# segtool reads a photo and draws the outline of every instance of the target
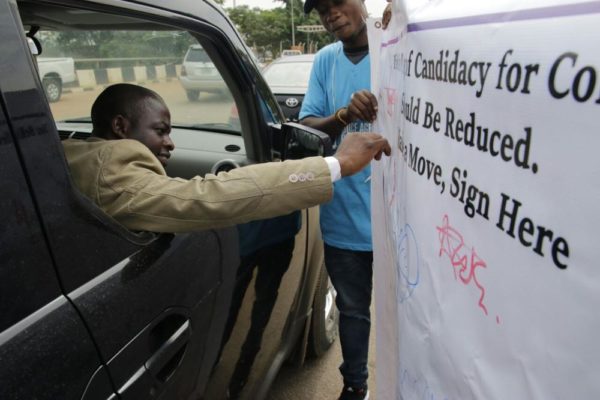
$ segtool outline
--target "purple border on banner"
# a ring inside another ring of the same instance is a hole
[[[400,37],[397,37],[383,43],[381,43],[381,48],[386,47],[390,45],[398,43],[400,39]]]
[[[427,30],[448,28],[464,26],[529,20],[542,19],[600,13],[600,1],[580,3],[567,5],[553,6],[538,8],[480,15],[415,23],[408,24],[407,29],[408,32],[414,32]]]

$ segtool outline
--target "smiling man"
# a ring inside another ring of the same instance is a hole
[[[333,285],[337,291],[336,304],[340,311],[339,329],[343,360],[340,369],[344,384],[339,400],[366,400],[369,396],[367,385],[368,371],[367,366],[370,329],[370,309],[372,286],[372,251],[370,189],[370,167],[366,167],[363,171],[335,183],[334,197],[332,201],[321,206],[321,229],[325,246],[325,264]],[[318,12],[322,25],[339,40],[321,49],[315,57],[308,88],[299,116],[301,123],[328,133],[332,138],[335,145],[339,145],[349,131],[368,131],[377,114],[377,99],[370,91],[370,65],[366,19],[368,14],[363,0],[307,0],[304,7],[305,13],[309,13],[314,9]]]
[[[134,139],[145,145],[157,158],[165,168],[175,146],[170,137],[171,125],[170,113],[162,98],[155,92],[140,86],[127,84],[117,84],[109,87],[100,94],[92,106],[91,115],[93,127],[92,136],[108,140],[121,139]]]
[[[168,177],[164,169],[175,146],[170,137],[171,127],[169,110],[160,96],[147,88],[130,84],[118,84],[109,87],[102,92],[92,106],[92,136],[86,140],[69,139],[62,142],[75,186],[104,211],[126,227],[135,231],[182,232],[221,227],[287,214],[295,210],[310,207],[330,200],[333,189],[332,182],[344,176],[358,172],[374,158],[379,158],[382,153],[390,154],[391,150],[387,141],[379,135],[354,135],[346,140],[333,157],[311,157],[301,160],[257,164],[203,177],[197,176],[189,180]],[[298,180],[298,176],[311,177]]]

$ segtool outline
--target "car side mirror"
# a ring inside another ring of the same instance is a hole
[[[42,51],[42,47],[40,42],[35,36],[39,29],[39,26],[30,26],[30,30],[26,33],[26,36],[28,44],[30,51],[34,56],[38,56],[41,55]]]
[[[333,154],[331,138],[323,132],[297,123],[287,122],[282,125],[283,140],[282,157],[283,160],[290,159],[299,159],[312,156],[329,156]]]
[[[37,56],[41,53],[40,52],[41,45],[39,45],[39,41],[37,41],[37,39],[29,37],[27,37],[27,41],[28,43],[29,49],[32,55]]]

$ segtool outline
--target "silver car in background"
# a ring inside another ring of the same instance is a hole
[[[210,58],[201,45],[191,45],[185,55],[184,58],[179,79],[186,92],[188,100],[195,101],[199,98],[200,92],[227,94],[228,90],[226,85]]]

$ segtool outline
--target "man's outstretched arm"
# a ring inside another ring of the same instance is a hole
[[[159,232],[183,232],[234,225],[254,220],[273,217],[326,202],[331,199],[333,189],[329,166],[321,156],[299,160],[259,164],[232,170],[228,172],[185,180],[161,175],[157,159],[139,142],[128,140],[118,140],[111,144],[98,177],[96,193],[86,193],[106,212],[129,229]],[[341,144],[335,156],[339,163],[342,176],[349,176],[361,170],[374,158],[380,158],[382,153],[390,155],[389,143],[377,133],[349,134]]]

